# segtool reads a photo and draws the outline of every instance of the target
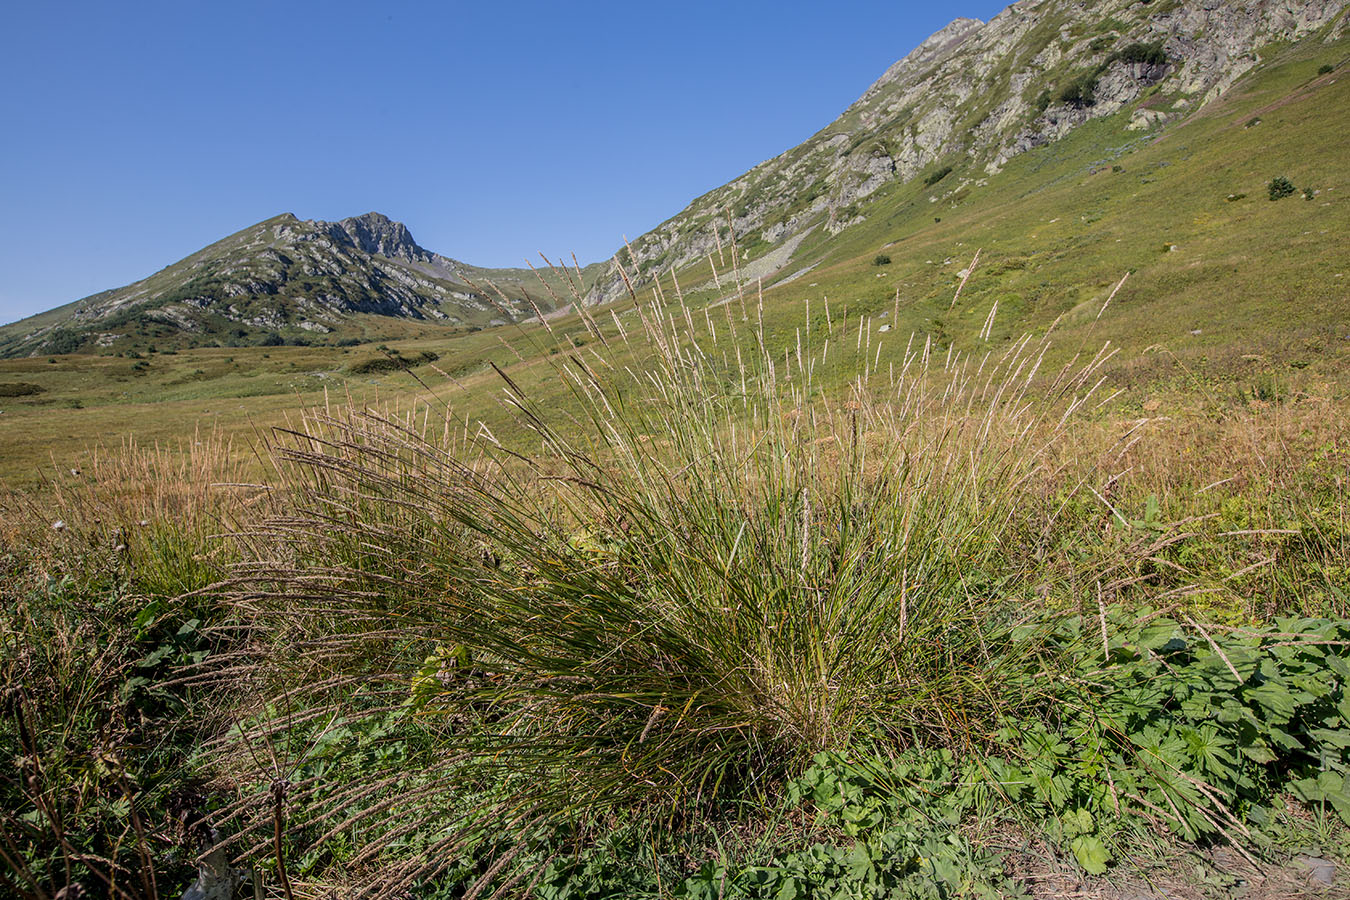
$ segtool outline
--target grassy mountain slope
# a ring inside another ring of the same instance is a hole
[[[1095,119],[1124,115],[1139,138],[1204,106],[1251,68],[1264,48],[1282,41],[1327,39],[1344,29],[1344,3],[1310,2],[1285,5],[1111,2],[1088,5],[1045,0],[1014,4],[987,23],[959,18],[894,65],[835,121],[804,142],[703,196],[615,257],[635,280],[685,268],[715,252],[721,265],[733,230],[744,265],[757,274],[788,274],[812,262],[797,242],[819,244],[868,222],[878,196],[907,184],[926,194],[973,188],[1023,152],[1055,142]],[[619,296],[624,287],[613,273],[596,285],[594,299]]]
[[[1218,378],[1293,365],[1338,377],[1344,365],[1344,256],[1336,237],[1347,226],[1345,171],[1336,161],[1350,114],[1350,95],[1339,71],[1319,71],[1344,59],[1344,43],[1309,43],[1272,50],[1268,63],[1220,100],[1162,132],[1142,135],[1129,129],[1129,111],[1092,121],[1061,140],[1018,156],[999,174],[967,183],[891,183],[859,205],[862,221],[836,236],[815,232],[799,245],[785,269],[763,280],[766,315],[786,345],[808,301],[820,315],[822,299],[867,319],[874,334],[885,325],[890,343],[914,333],[943,349],[988,347],[1026,330],[1043,331],[1056,321],[1066,343],[1107,339],[1148,361],[1131,364],[1170,371],[1188,359]],[[732,268],[728,252],[678,275],[692,302],[720,302],[730,292],[713,284],[713,268]],[[1299,192],[1276,203],[1267,199],[1267,184],[1276,175],[1292,178]],[[981,258],[954,305],[952,293],[978,249]],[[996,301],[998,306],[989,341],[978,337]],[[1105,313],[1100,308],[1116,282],[1130,276]]]
[[[142,280],[0,328],[0,355],[17,356],[85,350],[140,351],[152,344],[176,347],[295,343],[332,344],[361,337],[365,329],[351,328],[353,316],[364,316],[380,338],[400,335],[396,319],[461,328],[477,328],[530,317],[536,308],[550,311],[565,279],[546,272],[544,284],[526,269],[485,269],[469,266],[422,249],[404,226],[375,212],[337,222],[303,221],[288,213],[239,231]],[[474,286],[493,282],[501,295]]]

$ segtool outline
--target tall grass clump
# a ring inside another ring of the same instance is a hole
[[[1049,449],[1094,397],[1108,352],[1046,372],[1046,344],[1023,339],[1000,352],[975,357],[914,342],[883,372],[838,317],[798,330],[790,347],[770,346],[762,315],[741,301],[696,311],[660,292],[608,328],[581,311],[592,340],[583,350],[568,339],[545,363],[500,371],[502,403],[517,424],[510,436],[459,419],[435,397],[415,411],[319,409],[294,429],[278,431],[271,449],[291,506],[246,535],[251,562],[238,571],[235,601],[257,624],[248,666],[263,698],[221,747],[220,773],[241,799],[224,813],[250,825],[259,851],[278,830],[277,784],[289,791],[291,851],[323,856],[335,838],[362,850],[345,858],[360,870],[419,828],[427,838],[399,866],[385,861],[370,890],[438,871],[495,846],[475,873],[486,884],[513,859],[545,863],[548,853],[493,841],[550,830],[542,844],[583,840],[589,823],[634,813],[670,825],[688,824],[730,798],[766,796],[823,751],[945,748],[961,754],[987,747],[1002,721],[1042,710],[1056,661],[1036,636],[1048,633],[1042,482],[1052,476]],[[405,723],[416,732],[417,770],[403,771],[339,790],[312,765],[335,745],[362,746],[372,720]],[[570,406],[540,402],[530,385],[548,377],[568,386]],[[840,390],[824,381],[844,356],[855,369]]]

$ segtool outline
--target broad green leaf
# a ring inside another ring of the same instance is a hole
[[[1271,749],[1268,745],[1263,742],[1247,746],[1241,747],[1240,752],[1249,759],[1261,764],[1267,764],[1275,761],[1279,758]]]
[[[1065,834],[1070,836],[1090,833],[1094,828],[1094,819],[1090,811],[1085,808],[1079,808],[1065,814],[1062,818]]]
[[[1286,687],[1268,683],[1247,690],[1246,694],[1249,699],[1263,708],[1277,721],[1286,721],[1293,716],[1298,706]]]
[[[1138,647],[1155,650],[1162,648],[1179,637],[1176,623],[1166,619],[1160,619],[1147,626],[1140,633],[1137,641]],[[1178,642],[1178,646],[1167,649],[1178,649],[1185,646],[1184,642]]]
[[[1271,739],[1278,745],[1286,750],[1295,751],[1300,751],[1305,749],[1303,742],[1296,736],[1278,727],[1272,726],[1269,730]]]
[[[1111,856],[1097,835],[1080,835],[1072,840],[1070,847],[1079,863],[1087,873],[1097,875],[1104,874],[1111,859]]]
[[[1308,731],[1309,735],[1320,744],[1327,745],[1341,749],[1350,748],[1350,732],[1340,729],[1319,728]]]

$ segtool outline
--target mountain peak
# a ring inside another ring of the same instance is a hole
[[[392,220],[380,213],[372,211],[359,216],[346,218],[334,223],[317,223],[336,239],[351,243],[366,253],[378,254],[391,259],[400,259],[412,262],[431,262],[434,255],[418,245],[408,229],[403,223]]]
[[[133,348],[151,338],[166,346],[254,343],[262,339],[311,340],[344,328],[348,319],[357,314],[476,327],[522,318],[531,310],[517,279],[501,278],[510,299],[490,304],[465,282],[456,261],[433,253],[418,245],[406,226],[376,211],[335,221],[303,220],[285,212],[236,232],[135,283],[83,298],[59,316],[26,320],[0,330],[0,357],[106,348]]]

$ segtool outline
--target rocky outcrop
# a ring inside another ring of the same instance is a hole
[[[364,253],[381,255],[387,258],[426,263],[445,259],[423,249],[414,241],[410,232],[403,223],[393,221],[376,211],[357,217],[347,218],[335,223],[321,223],[327,225],[326,232],[338,240],[346,240]],[[445,260],[452,270],[453,262]]]
[[[624,293],[618,262],[639,285],[659,271],[674,270],[712,254],[723,267],[730,224],[741,246],[754,246],[751,258],[768,255],[816,223],[835,233],[866,217],[859,204],[888,183],[930,176],[951,165],[958,177],[934,187],[934,196],[997,171],[1013,156],[1057,139],[1090,120],[1128,110],[1135,130],[1154,129],[1213,100],[1256,64],[1259,50],[1271,41],[1300,39],[1324,28],[1332,32],[1345,27],[1345,0],[1225,1],[1212,0],[1106,0],[1094,4],[1066,0],[1020,0],[987,22],[958,18],[893,65],[837,119],[811,139],[700,198],[679,215],[634,241],[611,262],[611,273],[597,283],[587,300],[600,303]]]

